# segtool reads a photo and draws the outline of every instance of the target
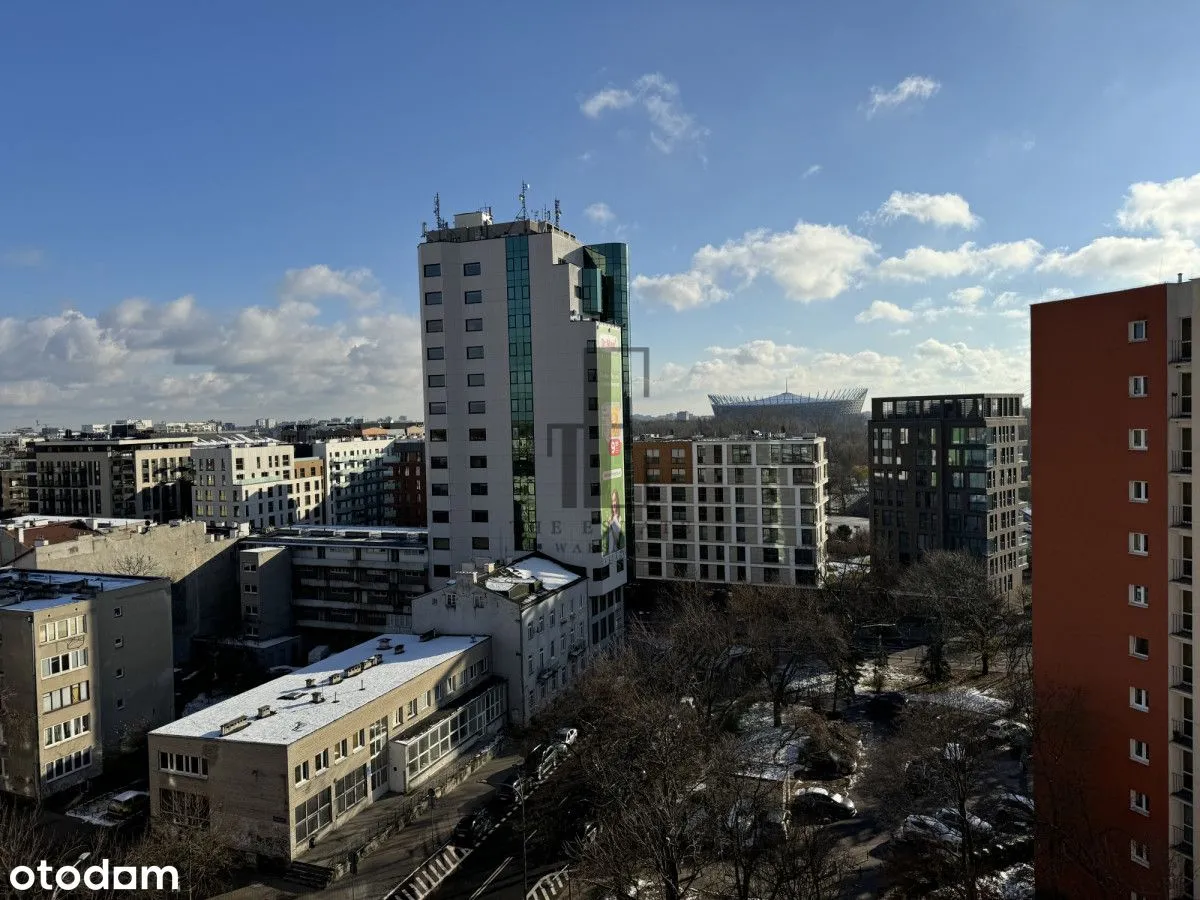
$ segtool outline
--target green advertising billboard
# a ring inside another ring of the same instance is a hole
[[[625,506],[625,488],[624,453],[626,437],[623,416],[622,362],[620,329],[612,325],[597,324],[597,384],[598,390],[601,524],[601,553],[610,561],[625,553],[626,531],[630,524]]]

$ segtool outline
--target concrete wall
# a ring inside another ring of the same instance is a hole
[[[133,531],[120,531],[83,537],[75,541],[38,548],[14,562],[14,568],[114,574],[160,575],[172,579],[171,626],[174,645],[174,658],[181,662],[190,659],[192,638],[197,635],[218,633],[237,616],[237,568],[236,543],[215,536],[210,540],[203,522],[187,522],[174,526],[153,526],[143,534]],[[131,567],[145,571],[129,571]]]

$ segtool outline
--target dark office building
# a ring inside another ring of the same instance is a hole
[[[1021,394],[993,394],[873,398],[869,426],[870,447],[872,563],[907,565],[929,549],[966,550],[988,561],[989,572],[999,589],[1010,592],[1021,587],[1021,571],[1026,564],[1018,491],[1023,486],[1020,432],[1024,424]]]

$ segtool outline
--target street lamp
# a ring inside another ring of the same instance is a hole
[[[522,852],[523,876],[523,885],[525,897],[529,894],[528,875],[527,846],[527,840],[528,836],[527,832],[525,812],[525,795],[527,788],[527,784],[522,781],[520,794],[521,808]]]
[[[76,867],[90,857],[90,851],[84,851],[75,861],[74,866]],[[50,900],[56,900],[60,890],[60,886],[57,885],[52,893]]]

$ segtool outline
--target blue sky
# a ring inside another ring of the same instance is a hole
[[[562,200],[565,225],[586,240],[628,240],[635,278],[633,342],[652,347],[652,396],[638,410],[706,409],[707,392],[819,391],[862,384],[877,394],[957,389],[1028,390],[1028,306],[1031,301],[1200,273],[1200,165],[1194,65],[1168,38],[1189,32],[1200,17],[1193,2],[1162,0],[1151,16],[1124,2],[689,4],[526,5],[464,2],[453,7],[379,3],[9,4],[0,12],[0,210],[0,423],[105,421],[117,417],[250,419],[261,416],[420,414],[415,248],[438,191],[446,215],[491,204],[498,218],[515,214],[521,180],[532,183],[531,206]]]

